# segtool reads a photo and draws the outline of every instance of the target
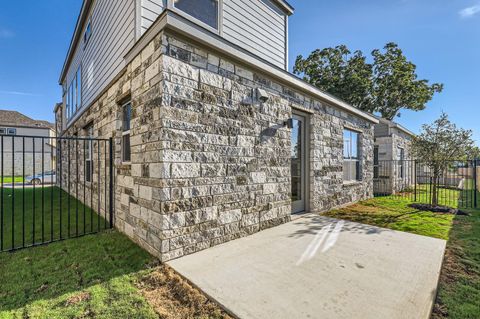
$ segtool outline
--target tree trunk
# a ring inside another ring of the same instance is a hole
[[[438,174],[434,174],[432,184],[431,190],[432,202],[432,206],[438,206],[438,184],[439,178]]]

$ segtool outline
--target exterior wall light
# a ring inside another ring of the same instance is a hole
[[[269,99],[268,92],[263,89],[257,88],[257,98],[258,98],[260,102],[264,103],[268,101]]]
[[[284,121],[283,125],[290,129],[294,128],[293,127],[293,119],[291,118],[287,119],[289,120]]]

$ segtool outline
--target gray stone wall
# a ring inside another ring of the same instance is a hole
[[[387,137],[375,137],[375,144],[379,149],[379,180],[375,186],[375,193],[382,193],[393,194],[407,189],[414,185],[415,179],[413,157],[411,150],[412,137],[396,129],[392,129],[392,133]],[[400,173],[401,165],[397,160],[399,157],[399,147],[404,149],[403,177]]]
[[[290,131],[282,123],[292,115],[292,110],[303,111],[310,118],[309,197],[308,206],[312,212],[324,211],[334,207],[373,196],[372,180],[373,172],[373,124],[301,94],[261,73],[256,72],[172,35],[161,33],[127,67],[125,71],[111,86],[64,134],[80,133],[84,125],[93,121],[95,136],[104,138],[113,137],[115,141],[115,225],[145,248],[158,256],[164,261],[191,253],[289,221],[291,209],[290,192]],[[343,127],[353,128],[361,132],[361,181],[345,184],[342,179],[343,149]],[[131,137],[132,163],[121,163],[121,103],[131,97],[133,110]],[[255,93],[256,87],[267,90],[270,98],[266,103],[259,103]]]

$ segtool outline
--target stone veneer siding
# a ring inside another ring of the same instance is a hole
[[[383,178],[375,186],[375,193],[382,193],[393,194],[406,189],[414,185],[415,178],[414,175],[414,169],[413,157],[411,153],[411,149],[412,137],[392,127],[392,133],[388,137],[375,137],[375,146],[377,146],[379,150],[379,171]],[[399,155],[398,150],[399,148],[403,148],[405,157],[404,168],[404,178],[399,177],[399,167],[400,167],[396,161]]]
[[[80,134],[86,124],[93,122],[95,136],[105,138],[114,137],[116,173],[115,178],[115,226],[163,261],[182,256],[289,221],[291,209],[290,194],[290,131],[282,123],[292,115],[292,109],[303,110],[309,119],[309,206],[311,212],[318,212],[373,196],[373,124],[365,120],[303,95],[274,81],[269,77],[234,63],[178,37],[161,32],[126,68],[108,90],[65,131],[63,135]],[[342,178],[343,150],[343,130],[345,126],[361,131],[361,181],[344,185]],[[132,159],[129,164],[121,163],[121,101],[131,96],[133,112],[131,135]],[[267,103],[260,103],[256,98],[254,90],[259,87],[266,89],[271,96]]]

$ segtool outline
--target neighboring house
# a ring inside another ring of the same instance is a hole
[[[388,195],[408,189],[415,184],[415,170],[414,159],[411,152],[411,146],[412,140],[415,134],[399,124],[379,117],[379,123],[375,125],[374,168],[374,192],[378,195]]]
[[[46,121],[36,120],[30,118],[16,111],[0,110],[0,168],[3,160],[3,176],[12,176],[12,172],[17,176],[29,175],[34,172],[51,171],[55,166],[55,147],[56,143],[54,138],[55,134],[54,125]]]
[[[85,0],[60,78],[64,90],[63,105],[57,108],[57,125],[62,128],[62,136],[87,136],[114,139],[115,177],[115,226],[164,261],[197,251],[289,221],[292,213],[319,212],[373,196],[374,125],[377,119],[323,92],[288,73],[288,20],[294,9],[284,0],[117,0]],[[87,198],[98,199],[96,178],[87,187]],[[94,175],[104,168],[93,166]]]

